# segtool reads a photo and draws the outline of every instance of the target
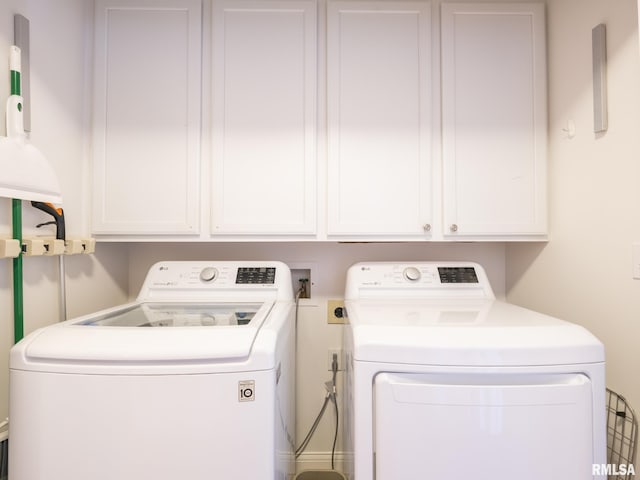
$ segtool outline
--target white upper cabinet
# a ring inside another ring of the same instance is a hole
[[[314,234],[316,230],[316,153],[317,9],[315,1],[217,0],[213,2],[212,121],[212,213],[211,222],[213,234]]]
[[[328,234],[330,238],[430,238],[432,221],[431,99],[431,33],[430,2],[376,1],[329,1],[328,6],[327,32],[328,198]]]
[[[97,0],[95,6],[93,178],[93,232],[97,234],[197,234],[199,227],[199,205],[201,46],[201,4],[199,0]]]
[[[442,86],[444,229],[445,238],[543,238],[547,231],[546,174],[547,125],[544,8],[541,4],[469,4],[447,3],[442,5]]]
[[[529,3],[458,3],[411,0],[321,0],[322,15],[315,0],[206,0],[203,5],[200,0],[96,0],[95,16],[93,178],[93,232],[107,239],[290,240],[368,241],[545,240],[547,234],[546,163],[547,137],[545,31],[544,5]]]

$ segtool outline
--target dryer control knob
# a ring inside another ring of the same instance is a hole
[[[210,282],[214,280],[218,275],[218,271],[216,268],[212,267],[205,267],[200,273],[200,280],[204,282]]]
[[[405,278],[406,279],[413,282],[420,280],[421,276],[421,274],[418,268],[414,267],[408,267],[404,269],[403,274]]]

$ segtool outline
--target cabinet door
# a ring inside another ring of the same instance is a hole
[[[444,236],[481,237],[543,236],[546,232],[546,86],[544,8],[541,4],[468,4],[448,3],[442,5],[442,65],[444,228]]]
[[[212,202],[212,234],[314,234],[316,227],[316,30],[316,5],[314,1],[267,1],[220,0],[213,3],[213,61]]]
[[[201,9],[200,0],[97,0],[95,9],[95,80],[93,176],[93,232],[97,234],[194,234],[198,232],[199,200]]]
[[[432,221],[431,148],[431,106],[430,4],[426,2],[398,2],[337,1],[328,3],[327,61],[328,87],[328,235],[337,237],[428,238]]]

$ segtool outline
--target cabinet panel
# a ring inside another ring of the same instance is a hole
[[[198,232],[200,125],[200,105],[201,7],[199,0],[156,0],[150,1],[98,0],[96,4],[94,137],[93,174],[94,183],[93,232],[99,234],[193,234]]]
[[[442,94],[443,118],[444,233],[456,236],[509,235],[540,235],[546,233],[546,82],[544,15],[543,6],[535,4],[442,4]]]
[[[430,124],[431,112],[430,4],[426,2],[373,2],[337,1],[328,3],[327,61],[328,87],[328,235],[425,236],[424,225],[431,224],[431,157]]]
[[[213,96],[212,233],[285,234],[314,234],[316,227],[316,30],[316,3],[311,1],[246,1],[229,0],[213,2]]]

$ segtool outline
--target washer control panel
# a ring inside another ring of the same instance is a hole
[[[438,271],[441,283],[477,283],[479,282],[476,270],[474,267],[438,267]]]
[[[236,284],[275,284],[276,267],[241,267],[237,269]]]
[[[200,280],[204,282],[209,282],[213,281],[217,278],[218,274],[218,270],[214,267],[205,267],[201,270],[200,275]]]
[[[349,269],[347,277],[346,299],[357,298],[364,296],[404,296],[424,296],[432,298],[458,296],[467,296],[475,298],[494,298],[493,292],[483,268],[478,264],[471,262],[418,262],[408,263],[372,262],[356,264]]]
[[[217,295],[229,297],[247,295],[251,294],[256,297],[268,297],[287,298],[290,293],[293,297],[290,269],[284,263],[259,261],[253,262],[218,262],[168,261],[154,264],[149,271],[138,299],[155,297],[165,295],[191,298],[199,295],[213,299]]]
[[[403,272],[403,275],[405,279],[411,282],[415,282],[420,280],[421,276],[421,274],[420,270],[416,267],[406,267]]]

